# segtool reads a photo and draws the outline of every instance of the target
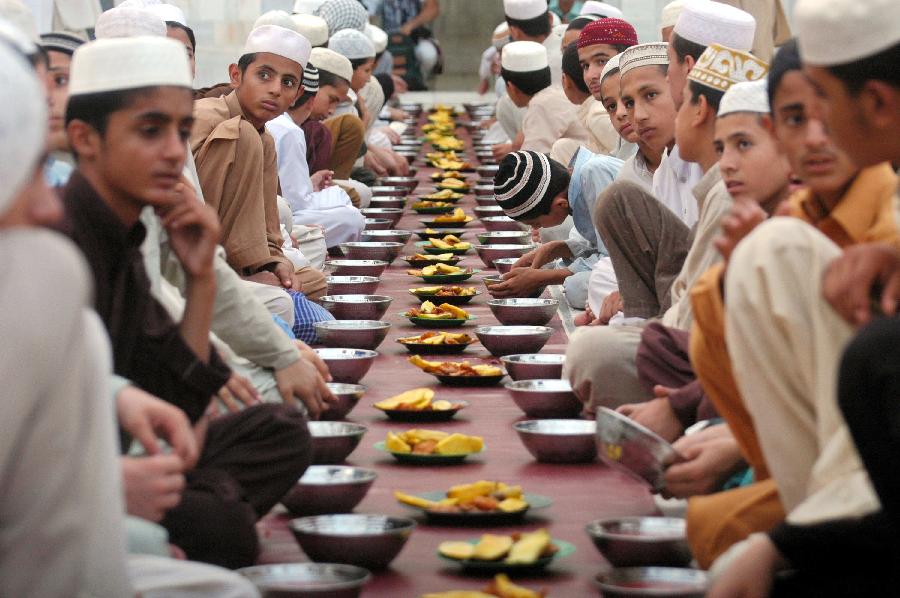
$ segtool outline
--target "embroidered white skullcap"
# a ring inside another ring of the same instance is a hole
[[[306,14],[313,15],[326,0],[296,0],[294,5],[293,12],[299,14]]]
[[[328,41],[328,27],[326,22],[320,17],[309,14],[293,14],[292,18],[295,30],[308,39],[313,47],[326,45]]]
[[[160,2],[155,3],[147,3],[145,8],[158,15],[163,21],[170,22],[174,22],[186,27],[188,27],[187,19],[181,8],[173,5]]]
[[[548,12],[548,5],[547,0],[503,0],[504,12],[507,17],[517,20],[528,20],[536,18]]]
[[[738,50],[746,51],[752,48],[756,26],[756,22],[752,15],[735,7],[718,2],[707,0],[692,0],[685,3],[674,27],[674,32],[686,40],[706,47],[714,43]]]
[[[0,19],[4,20],[13,28],[19,31],[21,35],[8,34],[4,37],[20,37],[33,42],[38,39],[37,29],[32,11],[22,0],[0,0]],[[30,54],[36,51],[37,47],[32,43],[31,50],[25,54]],[[12,42],[18,44],[18,42]]]
[[[660,29],[664,29],[670,27],[674,27],[684,7],[685,0],[673,0],[673,1],[664,6],[661,12]]]
[[[621,10],[607,3],[594,0],[588,0],[583,5],[579,15],[595,15],[625,20],[624,16]]]
[[[384,30],[377,26],[368,23],[366,26],[365,32],[372,42],[374,46],[376,54],[380,54],[386,50],[388,43],[388,35]]]
[[[718,118],[733,113],[746,112],[766,114],[770,112],[770,106],[767,91],[767,82],[766,77],[758,80],[738,82],[731,86],[721,99],[718,114]]]
[[[165,23],[161,17],[147,8],[124,4],[103,12],[99,17],[95,26],[95,35],[96,39],[115,38],[125,38],[143,36],[166,36],[167,30]]]
[[[667,44],[662,42],[652,42],[629,47],[619,55],[619,63],[620,73],[623,75],[632,69],[650,65],[668,65]]]
[[[32,68],[15,49],[5,44],[0,44],[0,105],[5,106],[0,112],[0,179],[3,183],[0,187],[0,214],[5,213],[26,182],[31,179],[37,162],[42,155],[45,146],[47,121],[46,102],[43,89]]]
[[[755,81],[766,77],[768,70],[768,64],[748,52],[725,47],[714,43],[707,47],[698,59],[688,75],[688,79],[705,86],[725,92],[734,84],[744,81]]]
[[[241,55],[256,53],[269,53],[284,57],[297,63],[303,68],[308,63],[311,50],[310,41],[296,31],[275,25],[263,25],[252,30],[248,37]]]
[[[612,73],[612,71],[620,69],[620,60],[622,55],[621,53],[615,55],[608,60],[601,72],[600,80],[601,84],[605,78]]]
[[[280,10],[270,10],[259,16],[254,23],[251,29],[255,29],[264,25],[273,25],[294,31],[297,31],[295,22],[287,12]]]
[[[328,48],[313,48],[311,53],[309,62],[321,71],[322,70],[326,71],[343,78],[349,82],[353,76],[353,68],[348,58]]]
[[[357,0],[327,0],[313,13],[321,17],[327,22],[330,35],[334,35],[338,31],[345,29],[355,29],[363,32],[368,21],[368,13],[365,7]]]
[[[501,59],[501,65],[503,69],[513,72],[529,72],[541,70],[549,67],[549,62],[546,48],[542,44],[531,41],[516,41],[508,44],[504,48]]]
[[[375,49],[371,40],[363,33],[354,29],[344,29],[332,35],[328,44],[328,48],[333,50],[351,60],[370,58],[374,58],[375,54]]]
[[[900,43],[900,7],[895,0],[868,0],[855,2],[844,0],[798,0],[794,12],[794,18],[801,57],[804,63],[821,66],[832,66],[850,63],[875,55]]]
[[[492,36],[492,46],[498,50],[501,49],[511,41],[508,24],[504,21],[494,29]]]
[[[71,66],[69,92],[72,96],[149,87],[172,86],[192,88],[192,77],[184,47],[180,42],[166,37],[142,36],[141,37],[100,39],[80,46],[73,55]]]
[[[0,17],[0,40],[4,41],[25,56],[30,56],[34,54],[38,51],[38,47],[21,28]]]

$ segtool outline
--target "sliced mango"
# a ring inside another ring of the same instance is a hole
[[[512,513],[521,511],[525,509],[529,506],[525,500],[518,498],[506,498],[498,503],[498,509],[507,513]]]
[[[442,310],[446,312],[450,312],[455,318],[460,319],[469,319],[469,314],[465,310],[457,306],[447,303],[443,303],[438,307]]]
[[[412,447],[402,438],[392,432],[388,432],[385,446],[389,451],[397,453],[408,453],[412,452]]]
[[[479,452],[483,449],[483,438],[475,436],[468,436],[458,433],[454,433],[440,440],[435,448],[435,453],[441,455],[454,455]]]
[[[472,558],[475,552],[475,546],[467,542],[459,541],[446,541],[439,544],[438,551],[441,555],[458,560],[467,560]]]
[[[487,365],[483,364],[477,364],[472,366],[472,369],[476,371],[480,376],[492,376],[501,375],[503,372],[501,368],[494,366]]]
[[[505,562],[511,564],[531,564],[536,562],[544,552],[549,545],[551,540],[550,536],[545,529],[541,529],[534,532],[522,534],[519,540],[510,549]]]
[[[425,509],[430,509],[437,505],[437,503],[433,501],[399,491],[394,491],[394,495],[395,499],[402,503],[412,506]]]
[[[447,497],[456,498],[462,503],[467,502],[478,496],[487,496],[494,492],[497,487],[497,483],[493,481],[480,480],[474,483],[454,486],[447,492]]]
[[[489,534],[484,534],[474,548],[472,558],[477,560],[492,561],[498,560],[509,553],[514,544],[512,537]]]
[[[453,405],[451,402],[444,400],[435,401],[431,404],[432,410],[438,411],[442,411],[449,410],[453,409]]]
[[[515,584],[511,581],[507,575],[503,573],[496,575],[492,583],[493,588],[489,588],[493,595],[500,596],[504,598],[542,598],[543,594]]]
[[[428,388],[416,388],[379,402],[375,403],[375,407],[382,409],[395,409],[401,405],[412,405],[423,406],[428,405],[434,396],[434,391]]]

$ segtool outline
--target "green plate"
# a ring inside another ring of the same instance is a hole
[[[453,230],[443,229],[432,233],[426,233],[424,230],[416,231],[417,236],[423,240],[428,240],[434,238],[442,238],[447,235],[453,235],[461,239],[469,231],[461,230]]]
[[[466,273],[450,274],[426,276],[416,276],[427,283],[442,284],[461,282],[467,280],[476,274],[480,273],[479,269],[474,269],[470,272]]]
[[[452,222],[443,222],[431,220],[422,220],[420,221],[425,227],[430,228],[441,229],[439,228],[448,229],[459,227],[464,227],[474,220],[474,218],[467,215],[467,220],[463,222],[456,221]]]
[[[401,503],[402,506],[424,513],[431,520],[437,523],[482,525],[491,524],[506,524],[520,520],[531,510],[546,508],[552,504],[552,500],[548,497],[536,494],[524,493],[523,499],[529,503],[528,507],[522,510],[510,513],[498,512],[480,512],[452,513],[433,511]],[[446,491],[434,491],[416,494],[414,495],[431,501],[438,501],[446,498]]]
[[[378,450],[389,453],[400,462],[405,463],[421,465],[441,465],[458,464],[462,462],[469,456],[480,454],[483,450],[479,452],[450,455],[427,455],[408,453],[400,453],[387,450],[384,440],[376,443],[374,447]]]
[[[458,197],[450,198],[432,198],[427,196],[420,196],[417,200],[430,201],[438,201],[450,203],[455,204],[465,198],[464,194],[462,194]]]
[[[471,316],[467,319],[458,318],[448,319],[435,319],[415,317],[411,317],[401,314],[402,316],[406,318],[413,324],[420,327],[433,329],[436,328],[458,328],[463,326],[468,322],[476,320],[477,316]]]
[[[454,255],[464,255],[471,249],[471,245],[465,249],[458,248],[440,249],[433,246],[430,240],[417,242],[416,241],[415,246],[422,249],[426,253],[433,255],[438,255],[444,253],[451,253]]]
[[[470,189],[469,185],[462,187],[458,187],[446,186],[441,183],[435,183],[435,187],[440,190],[448,190],[457,193],[465,194],[469,193]]]
[[[442,264],[449,265],[456,265],[461,259],[455,255],[449,259],[441,260],[422,260],[408,259],[413,256],[408,256],[402,259],[408,263],[411,267],[420,269],[430,265]],[[440,252],[443,253],[453,253],[449,251]],[[437,256],[441,254],[433,254]]]
[[[435,304],[446,303],[457,306],[469,303],[473,299],[482,293],[478,290],[474,295],[456,296],[440,296],[432,294],[416,293],[411,290],[407,292],[423,301],[430,301]]]
[[[575,546],[568,542],[554,538],[550,541],[559,549],[553,555],[541,558],[530,564],[510,564],[503,561],[483,561],[471,559],[461,560],[448,557],[438,552],[438,557],[444,561],[462,566],[466,570],[478,571],[480,573],[515,573],[543,569],[554,561],[569,556],[575,552]],[[474,545],[478,543],[479,539],[467,540],[467,542]]]
[[[459,411],[469,406],[469,402],[461,401],[452,401],[459,406],[452,409],[437,411],[418,411],[395,409],[383,409],[375,406],[375,408],[383,412],[390,420],[412,423],[437,422],[448,421],[454,417]]]

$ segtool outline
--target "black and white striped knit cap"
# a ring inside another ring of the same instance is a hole
[[[532,151],[517,151],[507,155],[501,162],[494,180],[495,198],[508,217],[517,218],[533,210],[545,196],[550,187],[552,172],[550,160],[545,154]]]
[[[304,89],[304,93],[309,94],[314,94],[318,92],[319,88],[319,70],[311,64],[308,64],[303,72],[302,84]]]

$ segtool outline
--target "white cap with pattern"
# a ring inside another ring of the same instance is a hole
[[[294,5],[293,12],[297,14],[306,14],[313,15],[323,3],[324,4],[325,0],[296,0]]]
[[[601,84],[605,78],[612,73],[612,71],[620,69],[620,59],[622,55],[621,53],[615,55],[607,61],[601,73],[600,82],[601,80]]]
[[[743,81],[755,81],[766,77],[769,64],[747,52],[725,47],[714,43],[707,47],[698,59],[688,75],[688,80],[695,82],[710,88],[725,92],[733,85]]]
[[[366,35],[370,38],[374,46],[376,54],[380,54],[386,50],[388,43],[388,35],[384,30],[377,26],[368,23],[365,30]]]
[[[294,23],[294,29],[308,39],[313,47],[326,45],[328,41],[328,26],[323,18],[310,14],[295,14],[291,16]]]
[[[141,36],[140,37],[99,39],[82,45],[74,52],[71,65],[69,92],[72,96],[149,87],[172,86],[192,89],[192,77],[184,47],[181,43],[167,37]]]
[[[625,20],[625,18],[621,10],[607,3],[594,0],[587,0],[583,5],[579,14],[583,16],[590,15],[594,15]]]
[[[738,50],[746,51],[752,48],[756,26],[756,22],[752,15],[735,7],[718,2],[707,0],[693,0],[686,2],[675,24],[674,32],[684,39],[703,46],[708,46],[714,43]]]
[[[292,30],[297,31],[295,23],[290,14],[281,10],[270,10],[259,16],[254,23],[251,29],[255,29],[264,25],[273,25]]]
[[[324,70],[343,78],[350,82],[353,76],[353,68],[349,60],[344,56],[334,51],[327,48],[313,48],[308,61],[321,71]]]
[[[95,26],[95,35],[96,39],[113,38],[123,38],[143,36],[166,36],[167,30],[165,23],[159,15],[144,7],[121,5],[104,12],[99,16]]]
[[[548,5],[547,0],[503,0],[504,12],[507,17],[517,20],[528,20],[536,18],[548,12]]]
[[[241,55],[257,53],[269,53],[284,57],[299,64],[304,68],[309,60],[311,49],[310,41],[296,31],[275,25],[263,25],[252,30],[247,39]]]
[[[504,47],[501,59],[501,65],[503,69],[513,72],[529,72],[538,71],[549,67],[549,62],[546,48],[542,44],[531,41],[517,41],[510,43]]]
[[[661,12],[660,25],[659,24],[660,29],[674,27],[685,5],[685,0],[674,0],[664,6]]]
[[[900,43],[900,7],[895,0],[798,0],[794,13],[800,53],[804,63],[820,66],[832,66],[850,63],[875,55]]]
[[[375,54],[375,50],[374,45],[369,37],[365,33],[352,29],[343,29],[332,35],[328,43],[328,47],[351,60],[370,58],[374,58]]]
[[[767,82],[765,78],[759,80],[739,82],[731,86],[725,93],[720,102],[718,113],[719,117],[734,113],[747,112],[765,114],[770,113],[770,108],[767,91]]]
[[[652,65],[669,65],[667,50],[668,44],[661,42],[652,42],[629,47],[619,55],[619,64],[620,72],[623,76],[629,71],[635,68]]]

